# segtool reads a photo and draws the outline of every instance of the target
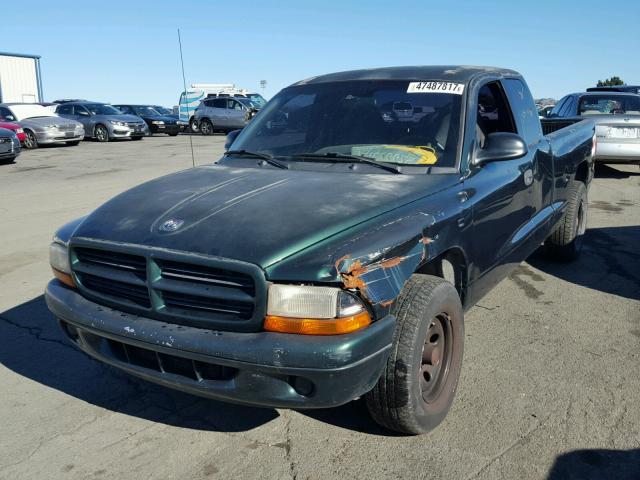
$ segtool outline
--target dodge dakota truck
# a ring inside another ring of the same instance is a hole
[[[373,419],[386,428],[409,434],[429,432],[445,418],[454,398],[462,363],[464,334],[463,313],[539,247],[558,260],[571,261],[579,254],[586,225],[588,187],[593,175],[594,124],[588,118],[544,135],[534,102],[524,79],[515,71],[497,68],[452,66],[421,66],[359,70],[312,77],[282,89],[242,131],[229,134],[225,154],[215,163],[162,177],[120,194],[91,213],[58,229],[49,250],[54,277],[46,288],[46,301],[68,338],[91,357],[147,380],[194,394],[247,405],[301,409],[337,406],[363,396]],[[405,104],[419,114],[384,118],[384,105]]]

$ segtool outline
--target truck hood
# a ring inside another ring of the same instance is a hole
[[[399,206],[436,192],[458,181],[457,175],[363,174],[359,173],[282,170],[267,168],[232,168],[225,166],[213,165],[190,169],[145,183],[113,198],[86,218],[75,231],[73,236],[165,248],[235,259],[253,263],[265,268],[313,244]]]

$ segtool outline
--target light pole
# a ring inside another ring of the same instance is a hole
[[[264,98],[264,92],[267,84],[267,80],[260,80],[260,87],[262,88],[263,96]]]

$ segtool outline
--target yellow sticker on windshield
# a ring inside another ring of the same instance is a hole
[[[436,152],[434,148],[430,146],[418,146],[410,147],[412,146],[392,145],[385,145],[384,148],[388,149],[397,150],[413,154],[417,157],[412,163],[416,164],[427,165],[432,165],[436,163],[438,159]]]

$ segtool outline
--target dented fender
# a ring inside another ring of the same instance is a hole
[[[355,226],[293,255],[267,268],[266,272],[268,280],[281,282],[327,284],[342,287],[356,293],[369,304],[377,317],[387,314],[409,277],[422,265],[434,259],[446,249],[456,245],[460,237],[456,219],[460,211],[459,201],[451,201],[457,189],[451,189],[441,195],[410,204]]]

